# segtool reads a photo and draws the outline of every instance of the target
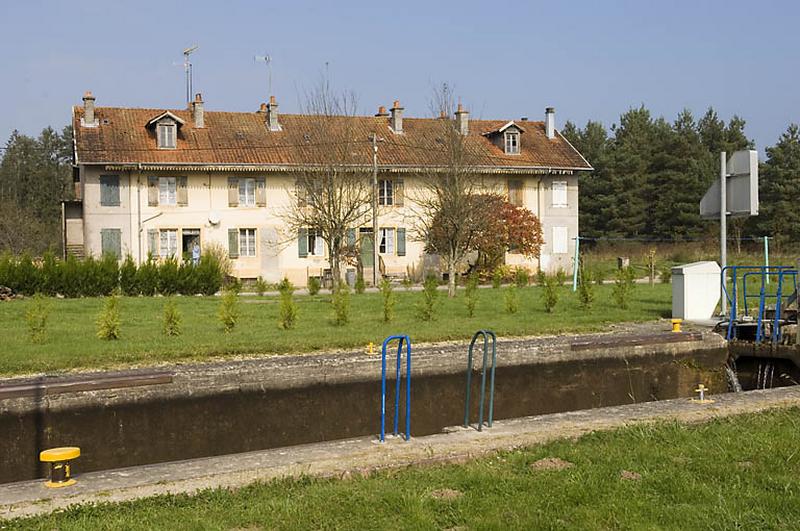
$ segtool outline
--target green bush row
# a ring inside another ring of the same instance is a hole
[[[202,294],[211,295],[220,290],[224,279],[223,270],[217,258],[210,254],[202,257],[197,265],[187,262],[180,263],[174,259],[168,259],[158,262],[151,257],[138,267],[130,255],[121,263],[112,255],[106,255],[99,259],[89,257],[83,260],[70,256],[65,260],[57,258],[51,253],[46,253],[41,261],[35,261],[28,254],[16,257],[7,254],[0,256],[0,286],[6,286],[18,293],[29,296],[38,293],[51,296],[59,295],[70,298],[109,295],[117,290],[128,296],[144,295],[151,296],[156,294],[171,295],[178,293],[186,295]]]

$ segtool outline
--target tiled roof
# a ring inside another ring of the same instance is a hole
[[[320,118],[312,115],[279,114],[282,131],[269,131],[265,124],[265,113],[218,112],[204,111],[205,128],[194,128],[190,110],[168,110],[186,123],[179,128],[176,150],[157,149],[154,129],[145,125],[167,109],[153,109],[96,107],[97,127],[81,127],[83,107],[75,107],[73,117],[78,162],[92,164],[127,164],[134,163],[169,165],[252,165],[299,166],[318,163],[310,146],[325,141],[318,125]],[[374,132],[385,141],[380,143],[378,163],[383,167],[412,168],[445,165],[440,121],[436,119],[403,117],[403,134],[394,134],[389,126],[390,119],[386,117],[359,116],[346,118],[351,137],[364,140],[352,145],[353,159],[367,165],[372,163],[372,153],[369,137]],[[483,133],[499,130],[509,120],[470,120],[467,141],[475,166],[491,170],[541,168],[587,170],[591,168],[584,158],[559,134],[552,140],[546,138],[544,122],[523,121],[524,132],[521,136],[521,154],[508,156]]]

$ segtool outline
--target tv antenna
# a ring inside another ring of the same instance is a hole
[[[184,60],[184,66],[186,82],[186,101],[188,106],[192,100],[192,92],[193,88],[192,86],[193,68],[189,58],[191,54],[199,48],[197,44],[183,50]]]
[[[265,53],[264,55],[258,55],[254,56],[254,62],[264,62],[267,68],[268,78],[268,92],[267,96],[272,96],[272,77],[271,60],[271,56]]]

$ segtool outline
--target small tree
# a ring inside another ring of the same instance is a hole
[[[507,313],[514,314],[518,311],[518,298],[517,294],[518,288],[516,284],[510,284],[506,289],[504,298],[505,302],[505,309]]]
[[[98,338],[106,340],[116,340],[120,338],[120,329],[121,321],[119,307],[119,299],[115,294],[106,298],[103,309],[96,319],[97,330],[96,334]]]
[[[438,281],[435,275],[432,274],[427,276],[423,284],[422,297],[422,301],[418,308],[418,315],[421,320],[425,321],[429,321],[433,320],[435,312],[438,296]]]
[[[129,253],[120,268],[120,288],[123,294],[127,296],[135,296],[140,293],[137,282],[137,268],[133,258]]]
[[[166,300],[163,311],[163,323],[162,330],[165,336],[174,337],[181,335],[181,315],[173,298],[169,296]]]
[[[515,271],[514,279],[515,283],[518,288],[524,288],[529,284],[530,280],[530,275],[528,270],[522,267],[517,267]]]
[[[307,284],[307,288],[309,295],[313,296],[318,294],[321,288],[321,283],[319,277],[315,276],[309,278]]]
[[[473,271],[468,277],[465,290],[465,301],[469,318],[474,316],[477,303],[478,287],[478,281],[479,279],[477,273]]]
[[[595,299],[595,285],[593,281],[592,275],[589,269],[581,266],[579,273],[579,281],[578,292],[579,298],[582,308],[587,310],[591,308]]]
[[[366,287],[365,280],[362,271],[359,271],[356,278],[355,285],[355,292],[358,294],[364,294]]]
[[[229,289],[226,289],[222,295],[218,316],[223,326],[223,331],[226,333],[231,333],[236,325],[239,315],[239,296],[237,291]]]
[[[380,292],[382,297],[383,309],[383,321],[387,323],[392,321],[394,316],[395,296],[391,283],[388,279],[383,279],[380,284]]]
[[[612,296],[617,306],[621,309],[627,309],[635,284],[635,278],[633,270],[630,266],[625,268],[618,269],[615,275],[614,286],[612,290]]]
[[[334,324],[338,326],[344,326],[349,322],[350,308],[350,289],[346,282],[341,282],[334,290],[332,299],[332,303],[334,311]]]
[[[258,297],[262,297],[265,293],[268,290],[269,286],[262,276],[259,276],[256,280],[254,284],[254,289]]]
[[[298,317],[298,307],[293,298],[293,294],[295,289],[291,282],[286,277],[278,284],[278,289],[280,294],[279,319],[279,328],[287,330],[294,328]]]
[[[549,313],[553,312],[558,302],[559,296],[558,290],[559,284],[557,276],[553,275],[544,275],[542,286],[543,290],[543,299],[545,310]]]
[[[30,340],[34,343],[43,343],[46,339],[46,327],[50,312],[50,308],[41,294],[37,293],[34,297],[32,303],[25,313],[25,317],[28,327]]]

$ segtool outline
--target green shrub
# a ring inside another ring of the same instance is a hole
[[[394,317],[394,309],[396,301],[391,282],[387,279],[383,279],[380,284],[380,292],[382,297],[383,317],[383,321],[387,323],[392,321]]]
[[[62,266],[61,271],[62,281],[61,293],[64,297],[75,298],[83,295],[83,280],[82,275],[84,267],[82,263],[78,261],[74,255],[68,255]]]
[[[661,283],[667,284],[671,282],[672,274],[672,268],[669,266],[664,266],[659,273],[659,279]]]
[[[40,271],[41,281],[40,292],[49,296],[54,296],[61,292],[62,288],[62,266],[62,262],[56,258],[52,252],[49,251],[44,254],[42,264]]]
[[[29,336],[33,343],[43,343],[46,339],[46,328],[47,322],[50,312],[50,308],[45,299],[41,294],[37,293],[34,297],[32,302],[25,314],[25,318],[28,326]]]
[[[592,273],[592,277],[596,285],[601,286],[604,284],[605,278],[605,271],[601,268],[595,268]]]
[[[104,289],[104,284],[99,262],[91,256],[89,256],[79,263],[78,271],[79,279],[79,296],[95,297],[102,296]]]
[[[518,288],[524,288],[529,284],[530,280],[530,276],[529,271],[525,268],[521,267],[517,267],[514,274],[514,282]]]
[[[592,274],[590,270],[583,268],[579,271],[579,277],[578,294],[581,305],[581,307],[587,310],[591,308],[595,299],[595,283],[594,285]]]
[[[179,267],[177,261],[174,257],[165,258],[158,268],[158,292],[165,296],[170,296],[176,294],[178,291],[179,279]]]
[[[176,285],[177,289],[177,292],[183,295],[193,295],[199,293],[199,288],[197,268],[191,261],[184,261],[178,266],[177,281]]]
[[[182,319],[179,311],[173,298],[169,297],[166,300],[163,311],[163,325],[162,330],[165,336],[174,337],[181,335],[181,323]]]
[[[223,292],[218,313],[219,319],[223,327],[223,331],[226,333],[231,333],[235,327],[239,316],[239,296],[237,291],[228,289]]]
[[[617,306],[621,309],[627,309],[635,284],[635,275],[632,267],[628,267],[626,268],[618,269],[615,275],[614,286],[612,289],[612,297]]]
[[[196,268],[197,280],[196,278],[198,292],[208,296],[213,295],[221,289],[224,277],[223,265],[215,254],[208,253],[201,256],[200,262]]]
[[[119,286],[119,264],[118,259],[114,254],[105,253],[97,264],[98,284],[99,294],[104,296],[111,295]]]
[[[147,260],[137,268],[135,280],[138,288],[141,294],[147,296],[153,296],[158,292],[159,276],[159,267],[152,256],[148,256]]]
[[[406,291],[410,291],[413,285],[413,281],[411,277],[407,276],[402,279],[401,283],[404,288]]]
[[[349,321],[350,311],[350,289],[346,282],[339,282],[333,294],[332,302],[334,313],[334,324],[338,326],[346,325]]]
[[[519,305],[518,304],[518,296],[517,292],[519,288],[518,288],[516,284],[512,284],[507,287],[504,295],[505,309],[507,313],[513,314],[517,313]]]
[[[567,277],[566,273],[562,268],[558,268],[558,269],[555,274],[556,280],[559,286],[563,286],[567,279]]]
[[[500,289],[503,279],[503,271],[499,268],[493,269],[491,282],[492,288],[496,289]]]
[[[439,283],[437,277],[431,273],[426,278],[423,284],[422,297],[421,303],[418,307],[418,317],[424,321],[430,321],[434,319],[438,296],[439,295],[438,288]]]
[[[120,330],[121,322],[119,306],[119,299],[115,294],[106,299],[103,308],[96,321],[97,330],[96,334],[98,338],[106,340],[116,340],[120,338]]]
[[[262,276],[259,276],[256,280],[254,284],[254,290],[256,294],[260,297],[264,296],[265,292],[268,291],[269,287],[268,283],[264,280]]]
[[[543,287],[545,286],[546,282],[546,278],[547,276],[543,270],[539,269],[536,274],[535,277],[535,282],[538,286]]]
[[[279,328],[286,330],[294,328],[296,324],[299,310],[297,305],[293,299],[294,287],[287,277],[279,283],[278,288],[280,293],[279,300]]]
[[[119,271],[120,284],[120,288],[123,294],[127,296],[136,296],[140,294],[137,282],[137,268],[133,258],[129,253],[125,259]]]
[[[363,276],[363,272],[358,272],[355,283],[355,290],[356,294],[364,294],[366,287],[365,280]]]
[[[318,276],[314,276],[309,278],[307,284],[307,288],[309,295],[313,296],[318,294],[321,288],[321,282]]]
[[[545,275],[543,283],[543,300],[545,309],[548,313],[552,313],[554,311],[559,299],[559,290],[560,284],[557,275]]]
[[[17,292],[27,296],[31,296],[40,291],[41,283],[40,270],[34,265],[30,256],[26,253],[21,256],[16,265],[16,272],[15,277],[16,285],[9,286]]]
[[[465,294],[465,301],[469,318],[474,316],[477,303],[478,287],[478,281],[479,279],[477,273],[473,271],[469,276],[466,283]]]
[[[11,255],[4,251],[0,256],[0,286],[8,287],[13,289],[12,285],[11,285],[14,272],[14,264]]]

